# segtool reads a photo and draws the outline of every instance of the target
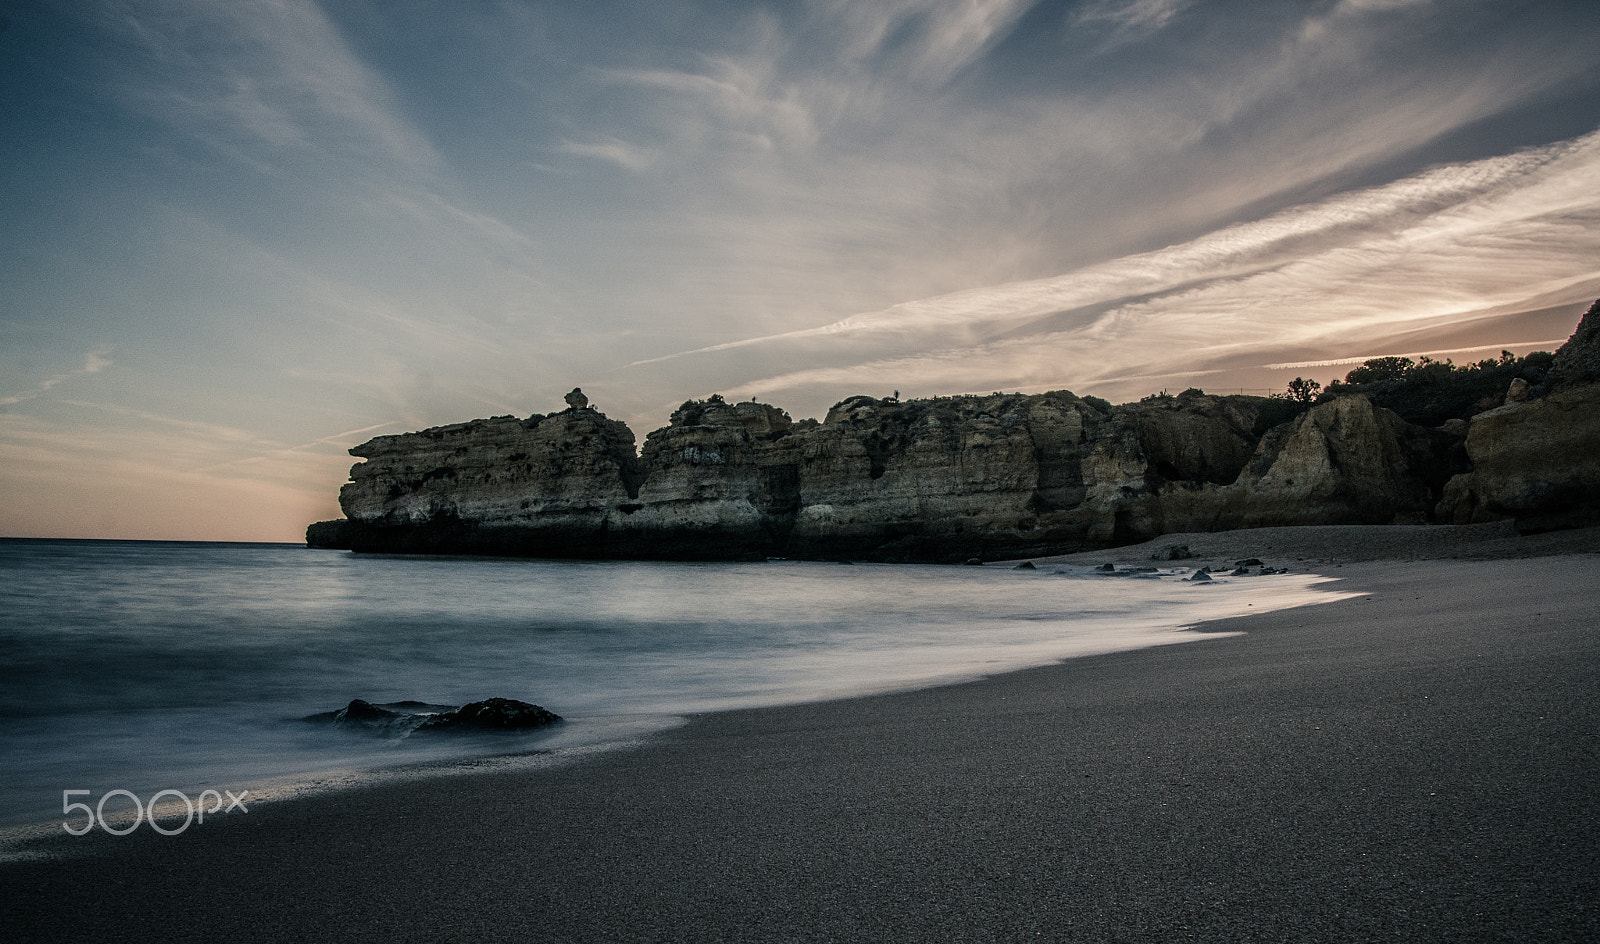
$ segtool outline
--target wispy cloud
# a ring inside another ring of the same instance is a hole
[[[1499,345],[1482,345],[1473,347],[1440,349],[1423,351],[1368,353],[1327,359],[1278,363],[1261,365],[1262,369],[1279,370],[1291,370],[1359,364],[1372,359],[1383,357],[1402,357],[1416,359],[1424,357],[1439,359],[1463,355],[1495,352]],[[1520,342],[1515,346],[1522,347],[1533,346],[1552,351],[1567,341],[1567,337],[1526,342]]]
[[[224,469],[284,462],[304,453],[319,451],[325,446],[334,446],[342,453],[364,441],[367,435],[378,430],[401,426],[398,421],[389,421],[333,434],[295,445],[228,459],[224,461],[199,467],[192,471],[202,473],[209,473]]]
[[[1265,219],[1231,226],[1187,243],[1121,258],[1056,277],[993,286],[900,304],[881,311],[859,314],[827,325],[721,344],[637,362],[631,367],[686,356],[791,340],[881,332],[923,340],[945,330],[982,328],[1173,290],[1198,281],[1216,283],[1291,267],[1310,273],[1337,260],[1345,270],[1381,264],[1373,256],[1394,253],[1390,266],[1399,265],[1412,247],[1480,234],[1493,225],[1536,220],[1549,213],[1584,213],[1600,203],[1583,199],[1582,188],[1595,181],[1600,165],[1600,132],[1584,139],[1477,162],[1443,167],[1412,178],[1285,211]]]
[[[479,415],[559,410],[561,393],[580,383],[605,410],[647,430],[694,392],[755,393],[797,409],[887,385],[918,394],[1052,387],[1141,395],[1159,377],[1475,345],[1532,303],[1561,310],[1515,338],[1551,337],[1570,302],[1599,288],[1594,140],[1514,152],[1594,124],[1579,98],[1600,79],[1586,36],[1600,17],[1579,4],[1496,4],[1489,0],[1330,0],[1301,4],[1136,0],[803,0],[799,3],[467,4],[443,18],[426,5],[287,0],[47,0],[69,29],[7,31],[5,42],[41,43],[22,100],[39,106],[0,114],[4,169],[20,176],[0,231],[0,256],[24,262],[0,286],[6,389],[0,391],[0,477],[50,492],[70,477],[87,507],[121,508],[73,468],[116,468],[164,515],[179,514],[182,490],[288,507],[328,506],[348,464],[339,447],[381,420],[410,429]],[[85,352],[114,344],[118,364],[91,379]]]
[[[837,37],[841,60],[836,64],[886,71],[898,70],[920,82],[942,83],[973,63],[999,40],[1038,0],[885,0],[873,3],[853,3],[848,0],[828,0],[811,5],[815,16]]]
[[[1077,22],[1084,24],[1109,24],[1121,35],[1128,40],[1160,30],[1194,2],[1192,0],[1098,0],[1085,6],[1078,15]]]
[[[64,383],[78,377],[96,374],[111,366],[113,362],[107,358],[109,350],[102,349],[84,354],[84,365],[80,368],[63,372],[50,376],[31,389],[15,394],[0,397],[0,407],[9,406],[33,399]]]
[[[656,155],[650,149],[629,144],[615,138],[606,137],[595,141],[583,142],[563,140],[557,149],[562,153],[596,159],[613,164],[626,170],[637,172],[647,169],[656,162]]]
[[[385,79],[354,52],[315,0],[272,0],[249,3],[216,3],[205,0],[140,0],[113,8],[89,7],[84,11],[135,51],[116,65],[122,94],[150,115],[225,152],[263,168],[271,151],[314,151],[325,157],[379,159],[390,165],[418,169],[438,166],[440,158],[425,134],[403,116]]]
[[[877,383],[886,375],[917,389],[980,389],[1014,385],[1057,386],[1176,372],[1221,362],[1271,366],[1288,350],[1356,344],[1376,329],[1395,330],[1409,322],[1463,320],[1483,310],[1553,293],[1567,302],[1582,299],[1600,272],[1600,131],[1580,139],[1486,160],[1446,166],[1391,184],[1330,198],[1151,253],[1137,254],[1049,279],[1002,285],[911,302],[815,328],[718,345],[672,357],[794,346],[804,359],[835,363],[748,380],[766,392]]]

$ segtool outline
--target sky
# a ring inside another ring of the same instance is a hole
[[[1600,3],[1499,0],[794,0],[783,2],[434,0],[0,0],[0,536],[298,542],[308,521],[336,517],[351,446],[373,437],[484,416],[557,412],[573,386],[642,439],[688,397],[758,398],[806,418],[853,394],[916,396],[1065,389],[1122,402],[1163,390],[1278,392],[1296,375],[1327,382],[1370,356],[1428,354],[1462,361],[1560,346],[1600,289]]]

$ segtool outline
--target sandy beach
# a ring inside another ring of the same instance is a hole
[[[60,858],[4,864],[0,937],[8,941],[1226,941],[1600,941],[1600,616],[1600,534],[1593,529],[1526,537],[1493,525],[1470,528],[1317,528],[1168,536],[1149,545],[1070,557],[1073,562],[1143,562],[1167,544],[1188,545],[1196,567],[1248,557],[1337,577],[1360,597],[1199,627],[1244,635],[1081,659],[956,686],[818,704],[702,716],[641,746],[550,769],[400,783],[261,806],[177,835],[59,837]]]

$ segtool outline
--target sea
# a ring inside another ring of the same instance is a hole
[[[66,815],[71,801],[138,825],[136,807],[161,794],[162,814],[182,813],[207,790],[247,797],[243,805],[391,779],[566,762],[598,751],[628,748],[697,714],[938,686],[1075,657],[1215,638],[1189,629],[1202,621],[1341,599],[1322,577],[1294,574],[1190,581],[1188,567],[1113,577],[1086,567],[941,566],[800,562],[688,563],[366,555],[280,544],[3,539],[0,550],[0,825],[14,834],[82,827],[88,814]],[[540,704],[566,720],[530,734],[385,736],[307,722],[305,716],[341,708],[352,700],[460,705],[493,696]]]

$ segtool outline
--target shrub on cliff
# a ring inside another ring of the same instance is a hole
[[[1438,361],[1425,356],[1415,361],[1406,357],[1373,358],[1348,373],[1344,381],[1331,382],[1316,402],[1322,402],[1336,397],[1356,394],[1367,395],[1375,404],[1390,409],[1409,422],[1432,428],[1454,418],[1465,418],[1503,404],[1506,392],[1514,379],[1520,378],[1535,386],[1544,382],[1555,356],[1548,352],[1535,352],[1520,358],[1504,350],[1499,358],[1459,366],[1450,360]]]

